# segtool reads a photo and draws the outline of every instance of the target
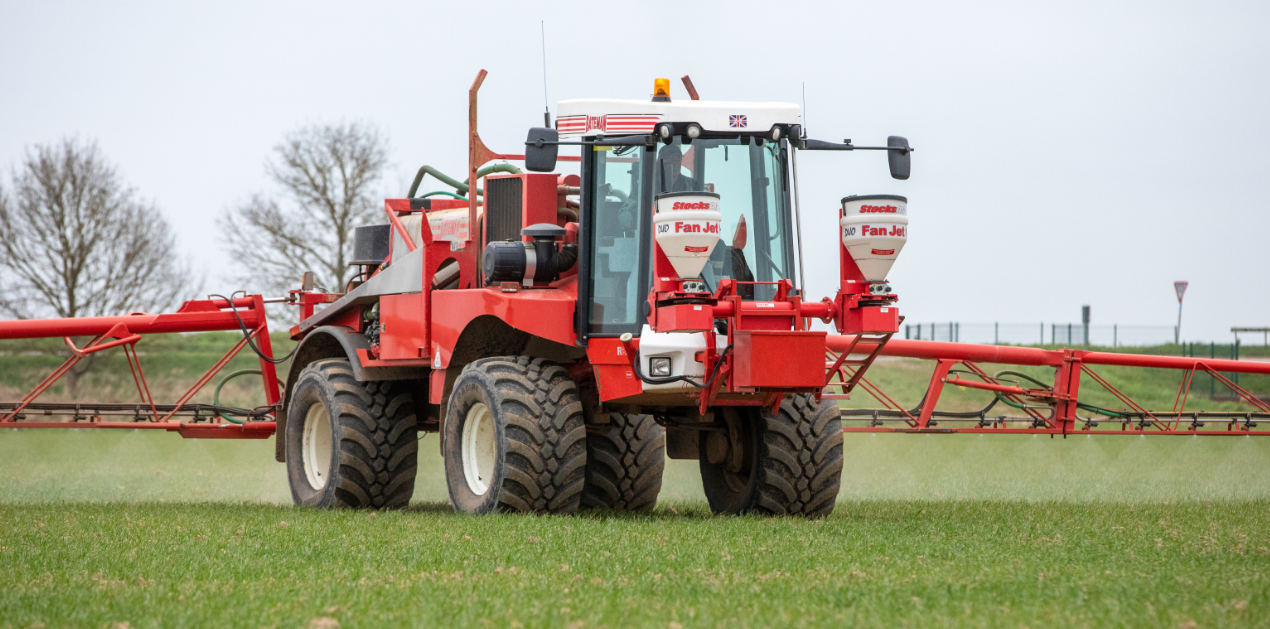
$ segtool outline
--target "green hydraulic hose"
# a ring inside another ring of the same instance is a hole
[[[429,174],[446,184],[465,194],[469,192],[469,183],[465,181],[461,182],[428,165],[424,165],[418,171],[410,187],[407,197],[413,199],[424,176]],[[489,165],[477,170],[477,178],[496,172],[501,172],[515,174],[520,174],[522,170],[511,164],[502,163]],[[483,194],[483,190],[477,188],[478,196]]]
[[[464,201],[468,201],[468,198],[456,193],[445,191],[432,191],[413,198],[427,198],[432,196],[443,195]]]
[[[524,171],[513,165],[508,163],[489,164],[479,169],[476,174],[478,178],[483,177],[489,174],[500,172],[512,174],[520,174]],[[478,193],[480,192],[478,188]]]
[[[434,168],[425,164],[418,171],[410,187],[407,197],[414,198],[420,184],[425,175],[430,174],[444,183],[464,192],[467,192],[467,185],[454,179]]]
[[[1099,413],[1115,418],[1121,418],[1126,417],[1124,414],[1092,405],[1077,401],[1078,408]],[[1024,373],[1009,370],[999,372],[993,376],[994,380],[999,378],[1004,375],[1014,376],[1025,379],[1035,384],[1040,387],[1049,389],[1049,387],[1040,381]],[[1025,405],[1013,402],[1006,398],[1001,392],[995,392],[996,398],[1007,405],[1021,410],[1025,408]]]
[[[247,369],[233,372],[224,377],[218,384],[214,392],[213,405],[218,407],[220,406],[219,397],[221,391],[224,385],[232,379],[241,375],[254,374],[263,374],[260,370]],[[223,415],[217,410],[215,415],[224,420],[236,424],[246,424],[246,419],[241,420]]]

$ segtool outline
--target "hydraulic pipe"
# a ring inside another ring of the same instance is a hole
[[[31,320],[0,321],[0,340],[56,337],[93,336],[107,333],[118,324],[125,325],[130,333],[139,334],[239,330],[239,320],[232,312],[217,310],[205,310],[162,314],[143,314],[112,317],[95,317]],[[244,325],[254,328],[262,323],[261,313],[253,309],[237,311]],[[203,301],[189,303],[209,304]]]
[[[742,316],[791,316],[794,309],[793,302],[743,302],[742,311]],[[823,302],[803,302],[801,306],[801,316],[822,319],[829,317],[832,309],[831,305]],[[735,312],[734,302],[721,302],[714,306],[713,313],[715,318],[723,318],[732,316]]]
[[[1132,366],[1154,368],[1179,369],[1190,369],[1203,365],[1214,371],[1247,373],[1270,374],[1270,363],[1257,361],[1247,361],[1147,355],[1124,354],[1101,352],[1086,352],[1082,358],[1083,362],[1090,364],[1103,365]]]
[[[933,360],[942,359],[988,363],[1061,366],[1066,352],[1059,350],[1044,350],[1035,348],[980,345],[961,343],[891,339],[882,350],[883,355]],[[1097,352],[1077,351],[1072,352],[1075,357],[1087,364],[1173,369],[1193,369],[1202,364],[1215,371],[1228,372],[1270,374],[1270,362],[1243,361]],[[852,336],[830,334],[827,339],[827,349],[840,352],[848,348],[853,340]],[[867,353],[866,348],[860,347],[858,353]]]

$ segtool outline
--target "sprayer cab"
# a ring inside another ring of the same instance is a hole
[[[874,232],[881,223],[840,218],[842,230],[856,230],[842,244],[842,283],[836,297],[809,301],[801,284],[801,255],[795,206],[796,154],[812,150],[887,150],[892,175],[902,180],[909,175],[911,148],[903,137],[892,136],[885,147],[861,147],[806,139],[797,104],[672,100],[667,82],[659,79],[649,100],[584,99],[559,102],[555,129],[532,128],[526,142],[526,166],[534,172],[554,169],[561,145],[581,147],[577,334],[580,344],[607,337],[629,338],[627,352],[642,357],[636,367],[646,391],[685,386],[680,377],[700,376],[699,385],[717,364],[763,363],[762,348],[786,347],[780,369],[747,368],[721,380],[729,393],[758,392],[774,387],[786,391],[815,391],[822,387],[823,333],[810,330],[813,319],[834,324],[838,329],[887,335],[898,328],[898,317],[885,275],[901,246],[890,226],[885,236]],[[671,374],[663,377],[649,360],[670,354]],[[685,338],[701,338],[696,350],[688,350]]]

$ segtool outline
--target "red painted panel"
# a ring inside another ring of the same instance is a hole
[[[868,306],[850,309],[845,312],[844,333],[848,334],[869,333],[894,333],[898,331],[898,308],[891,306]]]
[[[623,366],[619,365],[596,365],[594,368],[601,401],[608,401],[635,395],[642,393],[642,383],[636,378],[630,365]]]
[[[702,332],[712,329],[714,324],[714,307],[708,304],[680,304],[658,307],[656,313],[657,332]],[[788,321],[782,320],[785,325],[785,329],[788,329]]]
[[[824,386],[826,332],[764,331],[736,331],[732,337],[733,349],[733,376],[736,387],[771,387],[816,388]]]
[[[541,223],[557,224],[558,192],[558,176],[554,174],[527,173],[519,176],[524,177],[522,214],[523,218],[522,226],[526,226]],[[532,240],[528,237],[523,237],[524,240]]]
[[[502,292],[499,288],[433,291],[432,330],[433,347],[441,352],[442,366],[448,366],[450,356],[462,332],[473,319],[483,315],[495,316],[515,328],[551,340],[572,346],[577,342],[572,323],[576,301],[576,279],[570,278],[556,283],[556,289],[525,289],[514,292]]]
[[[380,298],[381,344],[381,356],[382,360],[407,359],[415,359],[426,357],[427,345],[424,321],[424,294],[420,293],[398,295],[385,295]]]
[[[630,396],[642,393],[642,384],[634,374],[631,364],[631,359],[621,341],[615,338],[593,338],[588,343],[587,356],[593,367],[601,401],[607,401]]]

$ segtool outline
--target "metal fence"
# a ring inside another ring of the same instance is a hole
[[[1063,345],[1074,346],[1089,345],[1115,347],[1124,346],[1148,346],[1174,343],[1176,336],[1175,326],[1127,325],[1085,325],[1078,323],[1037,323],[1033,324],[991,323],[932,322],[905,324],[905,339],[928,340],[985,344],[1041,345]]]

